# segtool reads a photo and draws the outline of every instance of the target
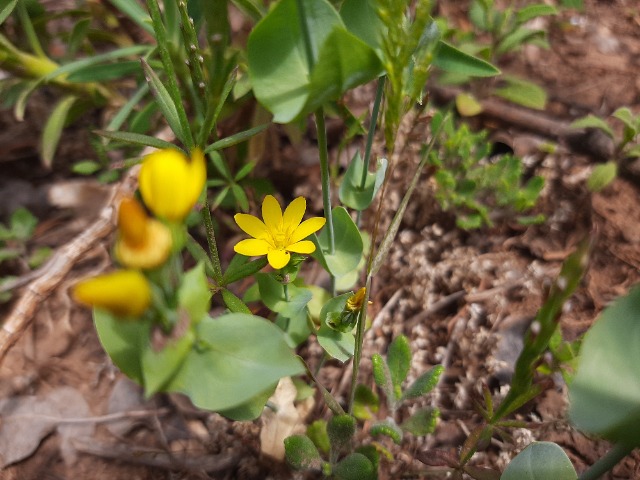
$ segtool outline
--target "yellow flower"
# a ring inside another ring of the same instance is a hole
[[[73,296],[77,301],[86,305],[104,309],[118,316],[128,316],[139,317],[147,309],[151,302],[151,287],[143,274],[135,270],[119,270],[114,272],[84,280],[75,285],[73,289]]]
[[[118,228],[119,236],[115,246],[115,255],[119,262],[129,268],[151,269],[162,265],[171,253],[172,239],[170,230],[159,221],[149,218],[141,205],[134,198],[126,198],[121,202],[118,214]]]
[[[264,222],[254,216],[246,214],[236,214],[234,218],[239,227],[250,236],[255,238],[242,240],[234,246],[234,250],[240,254],[248,256],[256,256],[267,255],[269,264],[275,269],[280,269],[286,266],[290,259],[290,252],[305,254],[313,253],[315,249],[313,242],[304,239],[324,226],[326,219],[318,217],[313,217],[301,223],[306,209],[306,200],[302,197],[298,197],[288,206],[283,214],[280,205],[273,196],[267,194],[262,205],[262,215]]]
[[[350,296],[347,300],[346,306],[346,310],[353,312],[358,311],[361,309],[365,296],[366,292],[366,288],[362,287],[354,294]],[[372,304],[371,300],[367,304]]]
[[[201,150],[197,149],[192,152],[191,160],[177,150],[171,149],[163,149],[155,152],[145,157],[139,176],[139,185],[144,202],[155,215],[166,220],[179,222],[183,220],[197,202],[206,181],[206,167],[204,155]]]

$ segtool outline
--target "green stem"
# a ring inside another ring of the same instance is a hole
[[[634,447],[622,444],[616,444],[605,456],[601,458],[578,478],[581,480],[596,480],[610,470],[632,451]]]
[[[328,252],[331,256],[335,251],[335,237],[332,219],[330,185],[328,158],[328,149],[324,113],[323,109],[321,106],[315,113],[320,162],[324,212],[328,231],[329,243],[329,250]]]
[[[211,214],[209,203],[205,195],[204,206],[202,210],[202,213],[207,235],[207,240],[210,252],[210,257],[213,269],[213,278],[218,286],[222,285],[222,277],[223,277],[215,235]]]
[[[354,404],[356,387],[362,353],[362,349],[366,323],[366,317],[372,278],[373,277],[367,276],[365,296],[358,315],[353,362],[353,367],[349,400],[349,413],[352,414]]]
[[[184,133],[184,140],[187,150],[191,151],[194,146],[194,140],[178,86],[176,73],[168,48],[168,42],[164,25],[157,0],[147,0],[147,4],[152,20],[159,52],[167,78],[167,89],[175,105],[181,127]]]
[[[381,76],[378,81],[376,93],[372,111],[365,149],[363,162],[364,164],[360,185],[360,189],[364,189],[369,168],[371,151],[376,129],[378,116],[383,94],[386,76]],[[356,223],[358,227],[360,226],[362,211],[358,211],[357,216]]]

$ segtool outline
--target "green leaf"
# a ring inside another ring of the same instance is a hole
[[[68,63],[58,68],[46,75],[43,79],[46,82],[54,79],[63,75],[70,75],[78,71],[83,70],[89,67],[98,65],[116,59],[129,56],[137,56],[148,52],[151,47],[145,45],[143,46],[131,46],[113,50],[103,54],[88,57]],[[143,66],[145,62],[143,61]]]
[[[511,102],[533,109],[544,110],[546,105],[547,97],[545,90],[534,83],[518,78],[510,76],[504,76],[500,79],[507,83],[505,86],[497,88],[493,91],[494,95],[501,97]]]
[[[154,38],[155,34],[151,21],[151,19],[147,12],[141,7],[139,3],[128,0],[109,0],[115,7],[128,17],[135,23]]]
[[[590,175],[587,181],[587,187],[592,192],[598,192],[602,190],[610,184],[616,178],[618,169],[616,161],[611,161],[604,164],[596,165]]]
[[[402,442],[403,437],[403,433],[394,420],[390,418],[382,422],[377,423],[371,426],[370,430],[370,434],[374,436],[381,435],[386,436],[390,438],[399,446]]]
[[[186,310],[192,323],[197,323],[208,313],[210,306],[211,293],[205,273],[205,266],[204,262],[199,262],[195,267],[184,274],[178,292],[178,306]]]
[[[537,38],[543,38],[546,33],[542,30],[534,30],[524,27],[519,27],[508,35],[500,42],[496,48],[496,52],[499,56],[518,49],[524,44],[533,42]]]
[[[434,432],[440,413],[437,408],[425,408],[417,411],[409,418],[401,424],[401,429],[416,436],[424,436]]]
[[[55,106],[44,127],[42,137],[41,154],[44,165],[48,168],[51,168],[54,156],[64,127],[70,110],[73,105],[76,101],[77,97],[71,95],[65,97]]]
[[[553,15],[557,15],[558,11],[555,7],[551,5],[541,4],[534,4],[525,6],[519,10],[516,15],[516,21],[520,24],[528,22],[528,21],[537,17]]]
[[[348,414],[342,415],[334,415],[329,421],[327,425],[327,432],[333,452],[342,452],[347,450],[355,433],[356,427],[356,421],[354,417]]]
[[[500,478],[502,480],[576,480],[578,477],[571,462],[561,447],[554,443],[550,442],[534,442],[528,446],[511,461]]]
[[[235,134],[215,142],[204,149],[205,154],[232,146],[247,140],[261,132],[267,128],[270,124],[264,124],[259,126],[258,126]]]
[[[1,25],[12,12],[16,5],[18,0],[0,0],[0,23]]]
[[[353,411],[354,416],[360,420],[367,420],[373,418],[373,414],[378,412],[380,403],[379,398],[371,389],[364,385],[360,384],[357,385],[354,398]]]
[[[377,480],[377,473],[371,461],[365,455],[358,453],[352,453],[343,459],[338,463],[333,471],[333,474],[337,480]]]
[[[299,114],[310,113],[327,102],[341,97],[344,92],[356,86],[367,83],[383,73],[383,66],[376,52],[357,37],[343,28],[334,28],[323,44],[316,63],[313,67],[310,80],[308,97],[303,110]]]
[[[121,78],[128,75],[141,72],[140,61],[125,61],[123,62],[111,63],[100,65],[91,65],[78,70],[68,76],[67,80],[71,82],[105,82]]]
[[[385,30],[384,24],[377,13],[374,4],[371,0],[345,0],[342,4],[340,10],[340,15],[343,20],[347,30],[355,35],[361,40],[371,47],[377,50],[381,50],[381,39]]]
[[[329,437],[327,433],[327,422],[324,420],[317,420],[310,424],[307,428],[306,434],[312,441],[317,448],[323,453],[328,454],[331,448],[330,443]]]
[[[242,300],[226,288],[221,289],[221,295],[225,304],[229,310],[233,313],[244,313],[251,314],[251,310],[247,306]]]
[[[634,446],[640,446],[640,431],[636,428],[640,413],[640,378],[637,373],[637,366],[640,359],[640,349],[637,344],[640,337],[640,323],[637,318],[640,307],[640,287],[636,286],[625,296],[618,299],[603,311],[599,319],[586,334],[582,346],[577,372],[569,390],[571,405],[569,414],[572,421],[578,428],[586,432],[598,435],[614,442],[619,442]]]
[[[329,247],[328,229],[325,226],[319,235],[313,235],[309,238],[316,244],[316,249],[312,256],[321,263],[326,270],[337,277],[342,276],[350,272],[357,267],[363,252],[363,242],[359,230],[344,207],[336,207],[332,210],[335,241],[335,251],[332,255],[328,253]]]
[[[165,86],[158,76],[143,58],[141,61],[145,76],[153,95],[169,126],[179,140],[184,144],[186,138],[179,119],[177,108]]]
[[[163,388],[181,367],[188,353],[194,345],[195,338],[192,330],[188,329],[180,338],[166,338],[166,343],[157,351],[148,342],[143,351],[141,357],[145,394],[148,397],[162,390]]]
[[[398,335],[390,345],[387,352],[387,361],[393,385],[397,396],[400,396],[400,389],[402,384],[406,379],[410,369],[412,356],[408,340],[405,335]]]
[[[637,128],[638,128],[637,124],[638,120],[634,118],[634,117],[631,111],[628,107],[620,107],[610,115],[613,117],[623,122],[626,127],[635,133],[637,133]]]
[[[387,159],[378,159],[376,172],[366,172],[364,187],[361,188],[363,169],[364,171],[364,163],[358,150],[352,159],[341,183],[339,193],[340,201],[348,207],[360,211],[365,210],[372,202],[384,179],[388,163]]]
[[[295,348],[302,343],[307,340],[311,332],[308,320],[308,309],[304,308],[299,314],[292,318],[285,317],[282,315],[278,314],[275,320],[275,324],[282,329],[285,334],[285,338],[288,344],[291,348]]]
[[[477,77],[490,77],[500,74],[500,70],[488,62],[465,53],[444,41],[440,41],[435,51],[433,65],[447,72],[456,73]]]
[[[480,103],[472,94],[463,92],[456,95],[455,100],[456,108],[462,117],[468,117],[477,115],[483,111],[482,106]]]
[[[640,145],[636,145],[629,149],[624,152],[625,155],[630,158],[635,158],[640,157]]]
[[[146,135],[130,132],[125,132],[101,130],[95,130],[94,133],[103,137],[130,144],[154,147],[160,149],[172,148],[177,150],[182,151],[179,147],[166,141]]]
[[[296,435],[285,438],[284,442],[286,459],[288,464],[295,470],[320,470],[323,463],[318,450],[310,438],[305,435]]]
[[[244,262],[240,263],[241,259],[247,260],[249,258],[242,255],[236,254],[229,265],[223,276],[221,284],[224,285],[228,285],[239,280],[243,279],[256,273],[266,266],[268,261],[266,257],[257,259],[249,262]]]
[[[601,130],[610,137],[614,139],[614,133],[610,126],[602,119],[591,114],[587,116],[573,122],[569,125],[573,128],[579,129],[590,128],[596,128]]]
[[[90,160],[86,160],[74,163],[72,167],[72,171],[80,175],[90,175],[96,172],[102,168],[98,162]]]
[[[238,406],[228,409],[218,411],[218,413],[232,420],[239,421],[251,421],[257,419],[262,413],[265,408],[265,405],[275,391],[277,384],[274,385],[250,399],[250,400]]]
[[[331,315],[336,313],[341,314],[345,308],[348,299],[354,292],[348,292],[330,299],[322,306],[319,316],[319,320],[321,324],[326,324],[331,327],[331,325],[329,322],[331,319]]]
[[[323,323],[317,333],[317,338],[318,342],[327,353],[332,357],[342,362],[346,362],[353,356],[355,347],[355,336],[350,332],[341,332],[333,329],[324,324]]]
[[[377,386],[382,389],[391,405],[394,406],[397,400],[390,371],[388,366],[384,359],[377,353],[373,355],[371,360],[372,364],[374,380]]]
[[[266,306],[273,311],[281,314],[286,317],[291,318],[296,317],[306,306],[312,298],[312,292],[305,288],[301,288],[291,284],[288,285],[288,291],[289,299],[287,302],[284,290],[284,286],[274,278],[272,274],[257,273],[256,277],[259,287],[260,295],[261,299]]]
[[[255,27],[249,37],[247,49],[250,76],[256,98],[274,115],[274,122],[287,123],[304,114],[311,112],[328,100],[337,99],[345,90],[375,78],[383,70],[380,60],[371,47],[346,30],[338,13],[328,1],[298,2],[294,0],[281,0]],[[305,29],[307,29],[310,46],[308,54],[305,44]],[[304,5],[304,12],[299,11],[299,5]]]
[[[101,309],[93,309],[95,327],[101,344],[115,365],[126,375],[140,385],[144,385],[144,377],[141,360],[142,353],[148,344],[151,327],[151,321],[127,320],[122,320]]]
[[[23,242],[29,240],[33,234],[39,220],[27,209],[23,207],[18,207],[12,214],[10,218],[10,229],[12,238]]]
[[[402,395],[402,400],[417,398],[430,392],[437,384],[445,368],[441,365],[436,365],[427,372],[420,376],[415,381]]]
[[[253,29],[248,39],[247,50],[250,78],[256,98],[269,110],[274,114],[274,121],[284,123],[291,121],[301,112],[308,98],[310,78],[309,63],[315,63],[315,59],[308,59],[305,49],[302,27],[299,20],[303,16],[299,11],[295,0],[282,0],[274,6],[268,14]],[[343,24],[333,6],[324,0],[313,2],[305,2],[305,5],[312,8],[305,9],[304,16],[309,32],[312,52],[317,55],[322,44],[334,26]]]
[[[214,319],[207,317],[197,325],[197,343],[184,360],[183,365],[166,387],[166,391],[176,391],[186,394],[197,407],[215,411],[227,410],[242,405],[277,382],[282,377],[299,374],[305,369],[287,345],[279,328],[266,320],[255,316],[233,312]]]

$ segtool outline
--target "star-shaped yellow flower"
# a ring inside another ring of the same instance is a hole
[[[289,263],[290,253],[311,254],[316,250],[313,242],[304,239],[324,226],[326,219],[319,217],[314,217],[302,222],[306,207],[306,201],[303,197],[299,197],[292,201],[283,213],[277,200],[272,195],[266,195],[262,205],[262,215],[264,222],[254,216],[246,214],[236,214],[234,218],[239,227],[253,238],[242,240],[234,246],[234,250],[240,254],[248,256],[258,256],[267,255],[268,262],[275,269],[281,269]]]

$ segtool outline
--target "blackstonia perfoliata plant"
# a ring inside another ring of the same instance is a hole
[[[285,439],[286,458],[293,468],[319,471],[323,476],[344,480],[377,478],[381,461],[393,456],[383,444],[385,438],[401,446],[407,435],[431,435],[439,415],[436,406],[417,409],[409,416],[403,407],[434,390],[444,369],[436,364],[407,385],[412,357],[408,339],[400,335],[391,343],[385,358],[375,353],[371,359],[377,394],[359,378],[372,282],[394,242],[405,211],[428,164],[435,173],[438,201],[457,210],[461,227],[475,227],[492,222],[492,213],[510,204],[518,215],[534,205],[543,183],[536,177],[522,186],[522,164],[513,156],[489,162],[484,137],[454,123],[444,112],[434,112],[422,156],[388,229],[379,233],[379,213],[368,236],[358,227],[377,196],[383,196],[398,157],[398,129],[411,110],[425,111],[429,76],[437,69],[459,77],[494,77],[500,71],[488,62],[527,43],[542,41],[543,33],[527,27],[527,21],[556,11],[544,4],[496,11],[492,0],[472,1],[471,15],[475,25],[493,38],[489,56],[478,43],[459,50],[443,39],[443,24],[432,17],[434,2],[426,0],[280,0],[266,3],[250,0],[214,1],[146,0],[146,9],[132,1],[95,2],[69,36],[64,57],[49,58],[47,45],[55,40],[45,26],[54,18],[35,0],[0,1],[0,21],[20,26],[0,38],[0,64],[14,76],[0,84],[19,119],[32,92],[44,84],[64,93],[45,125],[42,158],[50,168],[65,125],[90,108],[110,108],[94,142],[98,159],[76,164],[76,171],[87,174],[109,169],[109,154],[141,163],[138,195],[119,200],[113,271],[79,282],[72,290],[76,300],[93,308],[96,329],[103,347],[120,370],[143,387],[145,393],[182,392],[197,406],[240,421],[258,418],[282,377],[307,376],[331,411],[330,419],[311,421],[306,433]],[[584,348],[591,355],[578,370],[572,389],[572,417],[580,427],[618,443],[612,454],[580,478],[587,480],[608,469],[639,442],[631,428],[640,403],[632,391],[635,377],[617,344],[625,345],[624,352],[637,351],[628,323],[638,302],[634,292],[603,313],[603,340],[588,335]],[[243,154],[231,173],[226,150],[263,132],[270,122],[242,124],[237,133],[221,139],[217,121],[252,101],[260,103],[258,119],[272,114],[272,122],[302,126],[311,114],[316,124],[321,180],[322,216],[305,218],[308,200],[244,191],[245,182],[255,168]],[[558,316],[584,272],[587,247],[583,245],[568,260],[526,337],[509,394],[496,408],[488,390],[481,411],[484,420],[450,463],[449,474],[496,479],[500,473],[474,467],[469,462],[481,443],[519,423],[506,418],[542,390],[535,377],[550,343],[556,345]],[[344,93],[371,81],[377,85],[364,151],[356,153],[341,180],[331,177],[325,112],[345,112]],[[504,472],[502,479],[577,478],[558,446],[538,442],[524,451]],[[327,359],[353,364],[348,398],[338,401],[294,350],[312,336],[319,342]],[[220,259],[215,221],[207,186],[220,189],[213,202],[214,207],[236,205],[235,222],[244,236],[234,245],[236,255],[224,266]],[[253,24],[245,49],[230,43],[229,5],[233,4]],[[119,24],[119,14],[144,31],[149,44],[138,45],[125,30],[100,29],[104,21]],[[539,107],[541,96],[529,86],[508,79],[501,96],[524,97]],[[625,111],[616,112],[626,129],[620,153],[638,153],[627,145],[638,134],[638,121]],[[328,286],[306,285],[303,265],[314,260],[328,273]],[[613,358],[620,383],[606,383],[607,393],[598,386],[604,359]],[[371,162],[372,142],[380,125],[389,157]],[[207,252],[187,227],[199,215],[206,234]],[[331,199],[332,183],[340,181],[340,202]],[[247,291],[240,291],[237,282],[252,277],[255,281]],[[211,300],[214,296],[224,312],[212,318]],[[155,134],[163,125],[172,133],[166,141]],[[603,411],[599,398],[619,407]],[[250,309],[248,302],[261,301],[265,308]],[[378,419],[384,397],[388,416]],[[153,147],[154,153],[141,156],[140,147]],[[207,179],[213,168],[223,178]],[[81,10],[65,11],[59,17],[75,15]],[[261,219],[252,214],[261,203]],[[619,325],[606,319],[621,318]]]

